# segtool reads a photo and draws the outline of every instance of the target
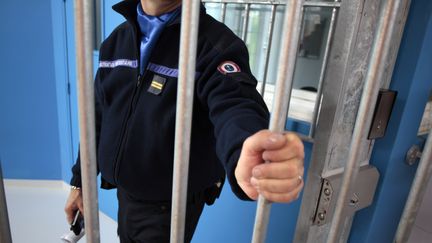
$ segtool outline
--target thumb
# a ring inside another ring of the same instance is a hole
[[[261,130],[253,135],[246,139],[243,145],[242,153],[246,153],[243,155],[256,155],[261,153],[266,150],[273,150],[278,149],[285,145],[287,141],[285,136],[283,134],[269,131],[270,130]]]

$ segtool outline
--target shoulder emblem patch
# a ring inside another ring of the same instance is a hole
[[[241,72],[240,67],[235,63],[231,61],[224,61],[218,66],[217,70],[223,74],[225,74],[232,73]]]

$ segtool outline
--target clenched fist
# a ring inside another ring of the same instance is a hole
[[[303,177],[304,169],[303,165],[304,155],[304,149],[303,144],[299,137],[293,133],[280,134],[272,132],[268,130],[263,130],[247,138],[243,145],[239,161],[235,170],[235,176],[239,185],[246,194],[252,199],[256,200],[260,194],[269,201],[276,202],[290,202],[297,199],[303,186]]]

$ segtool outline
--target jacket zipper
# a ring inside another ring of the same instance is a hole
[[[131,115],[133,114],[134,108],[135,107],[138,100],[138,94],[143,81],[143,76],[139,75],[138,76],[137,81],[133,93],[126,116],[126,120],[122,128],[122,132],[121,134],[120,141],[121,141],[116,154],[114,165],[114,180],[117,185],[118,183],[119,169],[120,159],[122,154],[123,146],[125,145],[128,135],[127,137],[128,131],[128,126],[130,119]]]

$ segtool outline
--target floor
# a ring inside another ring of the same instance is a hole
[[[31,242],[42,243],[56,243],[61,242],[60,237],[69,231],[69,227],[66,222],[63,209],[68,193],[68,188],[63,182],[57,181],[37,181],[15,180],[5,180],[5,187],[12,237],[14,243],[27,243]],[[432,243],[432,207],[432,179],[429,183],[428,190],[420,209],[408,243]],[[100,212],[100,224],[101,242],[106,243],[120,243],[116,234],[117,223],[113,220],[104,214]],[[82,243],[86,243],[85,236],[78,242]]]
[[[410,236],[409,243],[431,243],[432,241],[432,202],[432,179],[430,179],[428,184],[427,191],[424,198],[420,208],[413,228]]]
[[[57,181],[39,181],[5,180],[5,189],[13,243],[57,243],[61,242],[60,237],[69,231],[69,226],[66,221],[64,211],[64,205],[68,195],[69,189],[63,182]],[[106,243],[118,243],[119,241],[116,233],[117,227],[117,223],[113,220],[104,214],[100,212],[100,222],[101,242]],[[78,242],[85,243],[85,236]]]

